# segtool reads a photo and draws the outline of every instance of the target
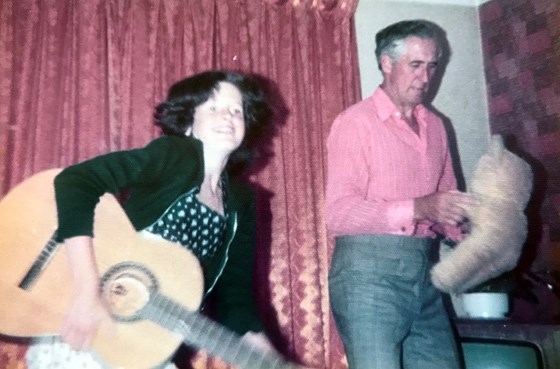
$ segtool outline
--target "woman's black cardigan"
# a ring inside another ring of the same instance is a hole
[[[188,137],[164,136],[153,141],[143,148],[109,153],[66,168],[55,179],[55,189],[58,217],[57,237],[61,241],[67,238],[80,235],[93,236],[94,209],[102,195],[106,193],[120,194],[125,188],[128,195],[122,207],[136,230],[141,230],[150,225],[181,195],[202,184],[204,176],[204,168],[202,144],[199,140]],[[252,282],[255,240],[255,195],[247,185],[231,181],[225,176],[228,219],[226,242],[214,262],[204,267],[205,293],[215,294],[215,309],[218,322],[240,334],[250,331],[261,331],[262,327],[253,298]]]

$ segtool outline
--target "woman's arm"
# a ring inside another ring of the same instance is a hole
[[[100,295],[99,284],[99,275],[94,254],[92,238],[88,236],[75,236],[64,241],[70,267],[72,286],[70,307],[65,316],[60,332],[63,340],[69,344],[76,350],[85,350],[89,348],[101,323],[113,324],[109,313]]]

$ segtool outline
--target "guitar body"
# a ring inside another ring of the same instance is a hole
[[[102,277],[101,290],[115,318],[115,329],[101,326],[91,348],[105,361],[115,367],[137,369],[154,367],[169,358],[183,341],[181,336],[149,320],[139,318],[135,315],[153,295],[163,295],[190,311],[196,311],[201,301],[203,292],[203,278],[199,263],[195,256],[176,244],[159,239],[148,239],[137,233],[114,197],[105,194],[96,208],[94,230],[95,234],[94,245],[98,269]],[[0,333],[8,336],[25,337],[56,335],[69,305],[71,286],[70,272],[64,244],[52,253],[52,258],[35,277],[32,284],[24,288],[20,287],[20,283],[43,252],[57,227],[53,180],[59,170],[53,169],[36,174],[18,185],[0,201]]]

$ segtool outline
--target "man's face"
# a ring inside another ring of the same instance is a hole
[[[388,55],[384,55],[381,60],[381,64],[384,75],[383,87],[394,103],[399,107],[406,109],[411,109],[422,102],[428,90],[430,82],[435,72],[437,65],[437,48],[436,43],[432,40],[412,36],[405,39],[402,53],[394,62]]]

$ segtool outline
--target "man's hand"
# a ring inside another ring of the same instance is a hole
[[[414,199],[414,216],[415,220],[429,220],[436,223],[455,225],[465,222],[467,215],[467,210],[471,207],[475,206],[479,203],[472,195],[457,191],[450,191],[446,192],[438,192]]]

